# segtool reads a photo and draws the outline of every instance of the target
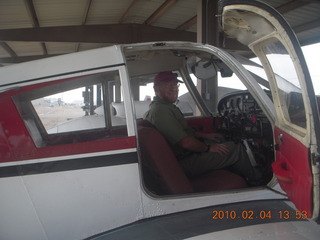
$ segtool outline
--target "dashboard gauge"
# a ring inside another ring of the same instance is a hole
[[[231,99],[230,102],[230,106],[233,110],[234,108],[234,99]]]
[[[242,99],[239,97],[238,96],[236,103],[236,105],[239,111],[242,112]]]

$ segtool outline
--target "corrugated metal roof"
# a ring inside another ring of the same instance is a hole
[[[294,27],[294,26],[298,26],[306,22],[306,20],[311,21],[318,19],[319,19],[320,15],[319,16],[320,10],[320,4],[316,3],[311,3],[311,4],[300,7],[294,11],[293,11],[286,13],[283,14],[287,21]]]
[[[30,22],[30,17],[28,13],[28,10],[23,0],[1,0],[0,3],[0,29],[24,28],[28,28],[33,27],[31,20]]]
[[[283,14],[286,19],[290,25],[296,32],[297,36],[301,43],[307,44],[310,42],[314,42],[312,38],[317,38],[316,42],[320,42],[320,14],[319,16],[320,10],[320,3],[310,3],[310,4],[303,6],[302,6],[298,8],[293,11],[289,12]],[[305,29],[302,32],[301,29]],[[307,29],[310,27],[310,30]]]
[[[41,27],[63,26],[82,25],[82,20],[83,14],[86,8],[87,2],[86,0],[54,0],[56,1],[48,0],[34,0],[33,3],[37,16],[39,23]]]
[[[43,53],[40,43],[30,42],[7,42],[7,43],[14,52],[19,53],[19,56],[38,55],[44,54]]]
[[[194,0],[186,0],[182,1],[179,1],[170,8],[161,16],[159,18],[153,25],[155,26],[174,29],[191,18],[191,17],[196,16],[197,12],[196,6]]]
[[[155,39],[162,36],[162,31],[169,36],[176,34],[181,39],[190,39],[190,36],[194,36],[197,29],[197,10],[198,0],[0,0],[0,64],[4,65],[29,60],[28,56],[34,58],[79,51],[106,46],[116,43],[115,38],[119,39],[119,43],[146,39]],[[315,0],[264,0],[269,4],[279,10],[297,33],[298,38],[303,45],[320,41],[320,2]],[[99,38],[106,39],[114,38],[110,42]]]
[[[90,25],[95,24],[117,24],[120,18],[126,9],[130,4],[131,2],[130,0],[116,1],[111,1],[95,0],[94,2],[93,0],[88,13],[88,17],[86,23],[86,24]]]

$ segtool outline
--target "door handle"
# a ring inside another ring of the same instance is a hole
[[[281,132],[278,136],[278,145],[282,145],[283,143],[283,135]]]
[[[276,144],[275,145],[275,150],[278,151],[280,150],[280,145],[284,144],[283,143],[283,135],[281,132],[278,136],[278,140]]]

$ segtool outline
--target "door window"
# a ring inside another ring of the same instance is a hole
[[[302,96],[301,89],[298,77],[292,60],[289,54],[281,42],[273,39],[273,40],[263,47],[263,49],[272,68],[274,73],[274,75],[279,92],[278,91],[279,98],[279,102],[285,103],[281,105],[281,109],[285,120],[298,126],[306,129],[306,120],[304,104]]]

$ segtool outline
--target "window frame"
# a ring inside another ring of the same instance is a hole
[[[309,131],[310,125],[310,120],[307,111],[306,114],[306,126],[302,127],[294,123],[285,115],[286,113],[287,106],[283,106],[283,101],[281,101],[280,90],[278,83],[278,75],[274,73],[274,69],[265,53],[264,48],[266,46],[271,42],[272,43],[276,41],[280,42],[290,57],[293,64],[294,70],[299,74],[299,67],[293,60],[292,52],[291,52],[289,47],[285,44],[277,34],[271,34],[267,39],[263,39],[254,46],[253,45],[253,50],[256,55],[260,60],[264,68],[269,81],[271,91],[277,117],[276,118],[275,125],[280,127],[290,133],[301,142],[305,144],[306,147],[309,143],[309,139],[307,137]],[[305,112],[308,109],[307,102],[305,98],[305,94],[301,94],[303,95],[303,101]],[[299,83],[302,88],[302,83],[300,79]],[[298,74],[297,77],[299,78]]]
[[[111,120],[110,99],[108,95],[108,84],[116,79],[116,77],[120,78],[120,68],[112,68],[107,70],[82,73],[76,76],[65,76],[61,79],[57,79],[51,82],[47,82],[42,84],[36,85],[29,90],[24,91],[12,98],[31,137],[37,147],[43,147],[83,142],[122,137],[128,137],[127,125],[116,126],[112,126]],[[91,128],[87,129],[56,133],[48,133],[31,101],[44,97],[58,93],[64,92],[75,89],[88,86],[96,85],[97,84],[101,84],[102,89],[101,93],[103,101],[102,105],[104,110],[104,117],[105,126],[102,128]],[[114,79],[108,80],[110,76]],[[96,79],[93,78],[97,75]]]

